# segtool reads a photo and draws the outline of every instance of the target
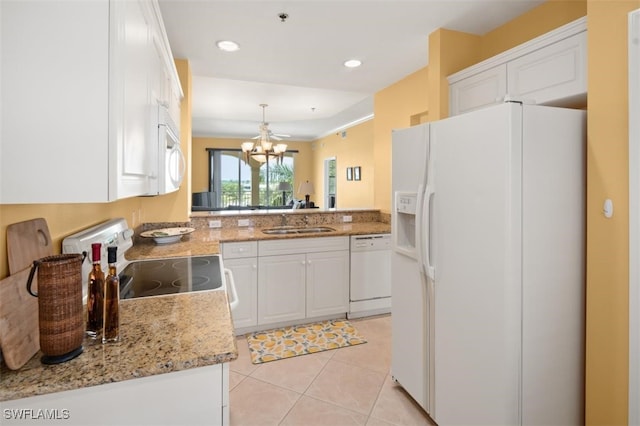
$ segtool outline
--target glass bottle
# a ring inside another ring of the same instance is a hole
[[[108,274],[105,280],[104,305],[104,318],[102,343],[112,342],[117,342],[119,338],[119,289],[120,291],[119,278],[116,270],[117,252],[117,247],[107,247],[107,253],[109,268]]]
[[[88,276],[87,309],[86,335],[95,340],[102,332],[103,326],[103,302],[104,293],[105,275],[101,268],[101,243],[92,243],[92,268]]]

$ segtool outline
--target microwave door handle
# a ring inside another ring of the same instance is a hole
[[[181,150],[179,144],[174,146],[174,147],[169,154],[169,157],[178,156],[179,163],[177,173],[175,176],[172,173],[173,169],[170,167],[168,171],[169,175],[169,179],[171,180],[172,184],[176,186],[180,186],[183,180],[186,168],[186,161],[184,155]],[[174,159],[170,158],[170,163]]]
[[[166,140],[166,145],[167,149],[172,149],[175,145],[180,143],[179,136],[173,131],[172,127],[168,125],[165,123],[161,123],[160,122],[159,127],[163,127],[167,137]]]

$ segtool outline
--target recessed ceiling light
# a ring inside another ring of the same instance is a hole
[[[358,67],[363,63],[359,60],[355,59],[351,59],[344,62],[344,66],[350,68],[354,68]]]
[[[228,40],[221,40],[223,41],[218,41],[216,44],[219,49],[227,52],[231,52],[239,50],[239,45],[235,42]]]

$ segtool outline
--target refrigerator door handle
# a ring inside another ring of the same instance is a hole
[[[420,226],[424,228],[424,232],[425,236],[424,241],[424,248],[421,252],[425,254],[423,258],[422,256],[420,262],[423,267],[425,275],[433,281],[435,280],[435,269],[431,262],[431,254],[430,250],[431,242],[431,207],[434,194],[435,196],[435,191],[433,185],[427,184],[424,198],[425,208],[421,208],[423,213],[419,221],[424,223]]]
[[[423,205],[425,188],[421,183],[418,188],[416,203],[415,228],[415,255],[419,265],[421,272],[423,271],[423,261],[422,232],[422,222],[421,220],[423,212]]]

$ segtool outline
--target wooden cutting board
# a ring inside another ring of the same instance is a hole
[[[13,370],[20,368],[39,351],[38,299],[27,292],[27,283],[30,267],[1,280],[0,281],[0,345],[2,349],[3,357],[7,367]],[[37,292],[37,273],[33,277],[32,291]]]
[[[38,218],[13,224],[7,226],[7,247],[9,274],[13,274],[31,266],[34,261],[54,254],[53,246],[47,222],[44,218]]]

